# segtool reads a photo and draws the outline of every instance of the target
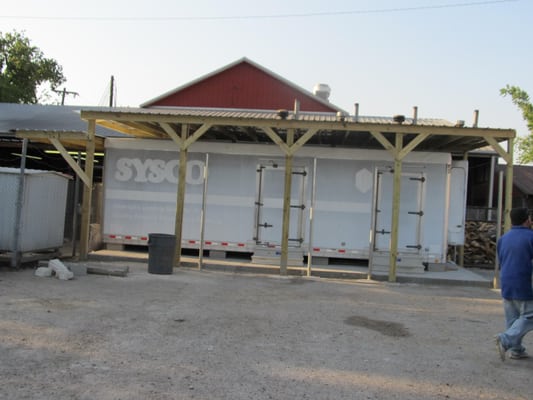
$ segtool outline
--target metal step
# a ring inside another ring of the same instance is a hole
[[[251,258],[253,263],[259,264],[274,265],[280,265],[281,259],[281,248],[277,247],[263,246],[257,246],[254,251],[254,253]],[[295,266],[303,266],[303,250],[300,248],[288,248],[288,259],[287,264]]]
[[[413,274],[424,273],[425,267],[423,264],[424,259],[422,255],[411,253],[399,253],[397,258],[396,267],[396,272],[403,274]],[[372,259],[372,271],[377,272],[389,272],[390,252],[374,252]]]

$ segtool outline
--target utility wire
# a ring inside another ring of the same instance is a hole
[[[225,20],[242,20],[265,19],[302,18],[326,16],[360,15],[369,14],[380,14],[444,9],[479,6],[515,2],[520,0],[490,0],[486,1],[480,1],[424,6],[405,7],[374,9],[362,10],[304,13],[280,14],[263,15],[205,16],[144,16],[140,17],[130,16],[123,17],[103,16],[54,16],[4,15],[0,15],[0,19],[17,19],[40,20],[73,20],[96,21],[202,21]]]

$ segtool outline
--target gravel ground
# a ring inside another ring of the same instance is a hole
[[[349,281],[218,272],[181,268],[171,275],[148,274],[146,263],[94,262],[101,267],[130,266],[127,278],[91,274],[68,281],[36,277],[32,268],[14,271],[0,266],[0,399],[85,399],[89,400],[148,399],[436,399],[530,399],[533,359],[500,361],[493,340],[493,335],[503,328],[503,313],[498,291],[481,288],[362,281]],[[526,346],[533,340],[527,336],[524,342]]]

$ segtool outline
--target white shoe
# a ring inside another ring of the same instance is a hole
[[[514,359],[516,360],[529,358],[529,354],[525,351],[521,352],[511,352],[509,357],[510,359]]]

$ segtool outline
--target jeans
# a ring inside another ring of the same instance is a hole
[[[503,303],[506,326],[506,331],[499,335],[501,342],[506,349],[510,350],[514,353],[521,353],[525,351],[525,349],[522,345],[522,339],[529,331],[533,330],[533,301],[511,300],[503,299]]]

